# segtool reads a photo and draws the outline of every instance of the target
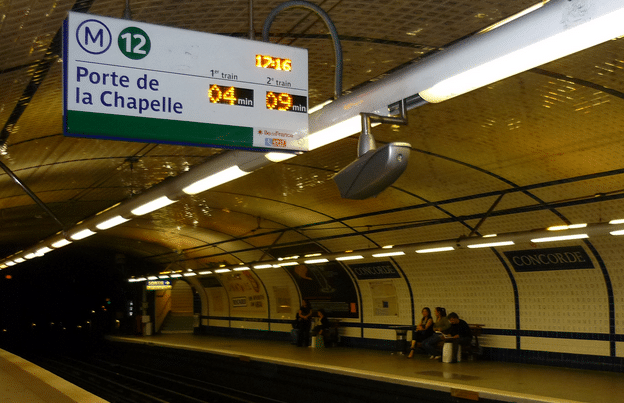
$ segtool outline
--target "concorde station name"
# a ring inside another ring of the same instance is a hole
[[[77,66],[75,71],[76,77],[75,100],[76,104],[96,106],[124,110],[130,113],[137,112],[140,116],[144,112],[153,112],[179,115],[183,113],[183,104],[169,97],[158,94],[160,87],[160,82],[146,73],[134,78],[113,71],[105,73],[90,70],[86,67]],[[133,90],[140,90],[142,96],[136,96]],[[131,96],[127,94],[133,92]]]

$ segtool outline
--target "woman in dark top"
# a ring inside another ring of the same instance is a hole
[[[311,325],[311,318],[312,313],[310,305],[308,301],[304,299],[300,308],[297,314],[298,328],[299,332],[298,333],[297,346],[302,347],[300,346],[307,347],[309,342],[310,329]]]
[[[324,310],[322,308],[317,311],[317,313],[319,320],[319,324],[315,326],[311,333],[314,335],[322,335],[324,330],[330,329],[329,328],[329,322]]]
[[[410,352],[407,358],[412,358],[416,347],[417,343],[421,342],[429,337],[433,334],[433,320],[431,314],[430,308],[424,307],[422,310],[422,318],[420,323],[412,334],[412,339]]]

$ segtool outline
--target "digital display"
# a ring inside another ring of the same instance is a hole
[[[256,66],[261,68],[278,70],[283,71],[292,71],[292,60],[285,58],[279,58],[267,55],[256,54]]]
[[[283,92],[279,93],[278,92],[266,91],[266,108],[271,110],[286,111],[305,113],[307,113],[307,97],[295,95]]]
[[[239,88],[231,86],[221,86],[213,83],[209,88],[207,95],[211,103],[215,103],[241,106],[254,107],[253,103],[254,91],[250,89]]]

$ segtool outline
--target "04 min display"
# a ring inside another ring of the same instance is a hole
[[[222,86],[215,84],[211,84],[207,95],[211,103],[227,104],[229,105],[253,107],[254,105],[254,91],[251,89],[239,88],[231,86]]]
[[[272,110],[307,113],[307,97],[303,96],[300,96],[282,92],[282,93],[270,91],[266,91],[266,108]]]

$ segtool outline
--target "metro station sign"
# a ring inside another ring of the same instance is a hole
[[[293,151],[307,151],[308,117],[308,50],[268,43],[86,14],[70,12],[64,24],[63,73],[64,111],[64,134],[68,136],[230,148]]]

